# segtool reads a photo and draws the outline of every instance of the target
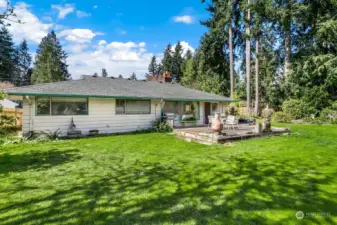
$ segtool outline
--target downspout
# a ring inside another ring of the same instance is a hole
[[[25,97],[27,100],[29,104],[29,124],[28,131],[30,132],[31,131],[31,127],[32,115],[32,102],[30,98],[28,97],[30,96],[25,96]]]

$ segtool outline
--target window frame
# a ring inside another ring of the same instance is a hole
[[[199,121],[200,119],[200,101],[165,101],[168,102],[173,102],[177,103],[180,109],[179,110],[179,114],[176,114],[179,116],[179,120],[177,120],[175,121],[182,122],[183,120],[182,118],[184,114],[184,103],[189,103],[193,104],[196,103],[197,109],[195,109],[196,111],[196,120]],[[162,115],[166,113],[165,111],[164,113],[165,104],[163,108],[162,106]]]
[[[117,98],[119,99],[115,99],[115,115],[119,116],[122,115],[150,115],[152,112],[152,101],[149,99],[121,99]],[[137,101],[148,102],[149,104],[149,112],[147,113],[127,113],[127,108],[126,110],[127,105],[127,101]],[[124,101],[124,108],[123,113],[117,113],[117,101]]]
[[[35,116],[53,116],[88,116],[89,114],[89,98],[77,97],[72,97],[56,96],[54,97],[71,98],[75,98],[86,99],[87,113],[85,114],[80,114],[62,115],[53,115],[52,112],[52,97],[54,96],[36,96],[35,99]],[[41,97],[48,97],[49,99],[49,114],[39,115],[38,112],[37,107],[38,109],[38,98]]]

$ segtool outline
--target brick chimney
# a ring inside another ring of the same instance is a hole
[[[164,75],[164,79],[165,83],[171,83],[172,81],[172,77],[170,72],[165,72]]]

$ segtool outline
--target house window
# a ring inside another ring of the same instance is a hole
[[[37,97],[37,101],[36,106],[37,104],[37,110],[36,108],[37,115],[50,115],[50,97]]]
[[[149,100],[131,100],[117,99],[116,102],[116,113],[117,115],[128,114],[150,114],[151,112],[151,101]]]
[[[180,115],[180,106],[179,102],[171,102],[167,101],[169,102],[165,102],[163,110],[163,112],[168,113],[173,113],[179,115]]]
[[[51,114],[54,115],[88,115],[88,102],[87,98],[77,98],[57,97],[52,97],[51,100]]]
[[[182,120],[184,120],[194,118],[196,121],[198,117],[198,104],[195,102],[184,102],[182,103],[183,105],[183,111]]]
[[[174,102],[166,101],[163,108],[163,112],[164,116],[167,116],[167,114],[174,114],[174,119],[175,121],[184,120],[198,120],[199,116],[199,103],[197,102]]]
[[[164,117],[165,115],[168,119],[167,115],[168,117],[171,113],[172,114],[175,121],[180,120],[181,116],[180,109],[180,102],[176,102],[168,101],[164,103],[163,111]]]
[[[88,99],[86,98],[82,98],[60,97],[38,97],[37,100],[37,115],[88,115]]]

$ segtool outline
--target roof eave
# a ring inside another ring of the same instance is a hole
[[[51,94],[31,93],[12,93],[8,92],[7,94],[5,91],[6,94],[16,96],[34,96],[41,97],[45,96],[58,97],[75,97],[96,98],[106,98],[127,99],[147,99],[156,100],[177,101],[192,101],[213,102],[239,102],[239,100],[229,99],[214,99],[196,98],[192,99],[186,98],[171,98],[157,97],[153,97],[125,96],[111,96],[93,95],[89,95],[69,94]]]

